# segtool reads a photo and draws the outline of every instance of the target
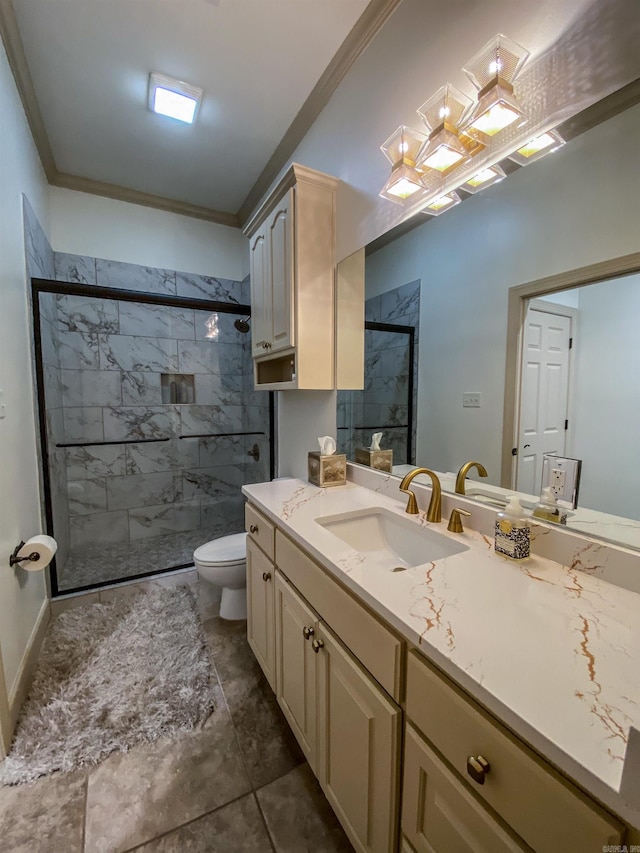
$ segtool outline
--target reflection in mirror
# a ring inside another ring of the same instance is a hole
[[[365,344],[364,389],[356,391],[337,391],[337,420],[339,452],[345,453],[354,462],[357,448],[370,448],[372,433],[383,432],[380,449],[392,449],[394,464],[413,464],[415,460],[418,339],[419,334],[420,283],[416,281],[365,300]]]
[[[539,496],[541,485],[541,452],[582,459],[579,506],[640,521],[640,490],[637,483],[640,466],[640,444],[638,440],[640,405],[636,391],[640,374],[640,342],[638,335],[640,312],[640,275],[629,275],[579,287],[528,301],[523,336],[515,482],[518,491]]]

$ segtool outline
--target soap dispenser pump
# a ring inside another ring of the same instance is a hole
[[[495,551],[513,560],[520,561],[526,559],[530,556],[530,526],[528,521],[524,516],[524,512],[517,496],[510,496],[505,510],[496,514],[495,529]]]

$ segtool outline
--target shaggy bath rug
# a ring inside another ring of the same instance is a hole
[[[126,751],[135,745],[193,728],[207,718],[214,706],[213,689],[210,684],[210,664],[202,628],[194,609],[193,594],[186,588],[157,588],[149,592],[119,597],[106,604],[86,605],[62,612],[51,625],[42,650],[29,697],[23,709],[10,755],[0,765],[0,784],[19,784],[59,770],[65,771],[96,764],[115,750]]]

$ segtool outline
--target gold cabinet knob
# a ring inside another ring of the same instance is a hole
[[[484,784],[486,776],[490,770],[490,764],[483,756],[479,755],[476,757],[470,755],[467,759],[467,771],[471,778],[480,785]]]
[[[272,579],[271,578],[272,576],[270,572],[264,572],[263,571],[262,576],[263,581],[267,582]]]
[[[472,513],[460,508],[454,508],[451,513],[450,519],[447,528],[448,531],[453,532],[460,533],[464,532],[461,516],[470,517]]]
[[[314,630],[313,627],[305,627],[307,626],[303,627],[303,635],[305,640],[309,640],[312,635],[314,634]]]
[[[320,649],[324,647],[324,642],[321,640],[314,639],[312,642],[312,646],[313,650],[316,654],[318,653]]]
[[[254,534],[258,532],[258,528],[259,529],[257,525],[251,524],[249,529],[250,531],[250,533]]]

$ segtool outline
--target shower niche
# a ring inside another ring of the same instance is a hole
[[[193,374],[171,373],[164,373],[160,374],[161,395],[162,404],[191,404],[195,403],[195,378]]]

